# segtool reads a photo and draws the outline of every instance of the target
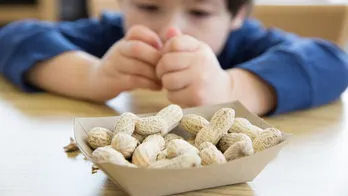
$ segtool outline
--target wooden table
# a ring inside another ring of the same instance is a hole
[[[1,130],[0,145],[1,158],[0,165],[0,195],[4,196],[41,195],[73,196],[112,195],[127,195],[121,191],[100,171],[92,176],[91,171],[91,162],[85,160],[83,155],[77,152],[71,153],[65,153],[62,147],[69,143],[69,137],[73,135],[73,117],[78,116],[104,116],[117,115],[122,112],[130,111],[135,113],[154,112],[168,104],[162,93],[156,93],[141,91],[125,94],[105,105],[97,105],[68,99],[48,94],[34,94],[30,95],[22,93],[17,90],[0,77],[0,126]],[[227,195],[290,196],[325,195],[344,196],[348,195],[348,95],[346,92],[339,101],[316,109],[269,118],[265,119],[285,132],[294,133],[294,139],[265,169],[254,181],[248,183],[187,193],[182,195],[202,195],[206,196]]]

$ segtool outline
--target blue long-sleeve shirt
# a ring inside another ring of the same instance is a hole
[[[271,114],[276,114],[305,109],[322,105],[338,99],[348,86],[348,55],[335,45],[325,40],[304,38],[276,29],[265,29],[257,20],[249,19],[244,24],[241,29],[231,32],[223,50],[217,57],[223,70],[237,67],[246,69],[260,77],[274,88],[277,98],[277,107]],[[100,20],[94,19],[83,19],[71,22],[51,23],[33,20],[26,20],[11,23],[0,30],[0,72],[11,82],[26,92],[35,92],[40,90],[25,82],[23,75],[38,62],[46,60],[68,51],[81,50],[89,53],[97,57],[102,57],[110,47],[124,36],[122,15],[117,13],[105,13]]]

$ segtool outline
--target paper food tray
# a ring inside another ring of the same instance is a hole
[[[283,133],[283,142],[273,147],[258,153],[222,164],[206,166],[198,168],[176,169],[158,169],[134,168],[112,165],[107,163],[96,164],[112,181],[124,191],[130,195],[137,196],[158,196],[174,194],[234,184],[247,182],[251,181],[277,156],[280,151],[289,141],[291,134]],[[75,118],[74,129],[75,139],[77,144],[82,152],[87,158],[91,159],[92,151],[86,140],[87,136],[86,131],[94,127],[103,127],[112,130],[115,124],[116,120],[119,116],[114,117],[80,118]],[[248,111],[239,101],[230,103],[183,109],[184,114],[193,113],[204,117],[209,120],[215,112],[224,107],[233,108],[236,112],[236,117],[242,117],[247,119],[253,124],[264,129],[272,126],[262,119]],[[190,135],[179,126],[172,131],[186,138]],[[152,115],[156,113],[150,113],[146,114],[136,114],[141,117]]]

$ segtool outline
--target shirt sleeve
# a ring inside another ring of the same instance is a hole
[[[65,52],[77,50],[86,52],[97,57],[102,57],[103,55],[111,45],[123,36],[123,31],[122,26],[121,15],[105,13],[100,19],[91,18],[74,21],[64,21],[56,23],[51,23],[43,21],[33,20],[22,20],[11,23],[1,29],[0,30],[0,73],[12,83],[21,89],[27,92],[34,92],[41,90],[25,82],[24,74],[40,61],[48,60]]]
[[[264,29],[258,22],[251,22],[239,31],[231,35],[236,38],[229,40],[237,45],[236,49],[230,49],[231,54],[234,56],[229,63],[236,63],[238,67],[250,71],[258,76],[274,88],[277,98],[277,108],[268,115],[284,113],[316,107],[333,101],[339,98],[341,94],[345,91],[348,85],[348,57],[345,52],[331,42],[322,39],[314,38],[302,38],[293,34],[286,33],[278,29]]]

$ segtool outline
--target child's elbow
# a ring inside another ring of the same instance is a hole
[[[343,59],[345,60],[340,61],[337,66],[338,68],[338,73],[340,69],[341,70],[343,74],[336,73],[338,74],[336,75],[341,75],[340,82],[341,89],[342,93],[347,90],[348,84],[348,54],[345,54],[344,58]]]
[[[345,57],[334,65],[331,66],[335,66],[336,74],[334,74],[332,80],[334,80],[336,82],[331,85],[336,85],[331,87],[333,88],[337,88],[336,97],[337,98],[339,98],[341,94],[345,92],[348,86],[348,55],[346,54],[345,53]]]
[[[316,79],[318,86],[316,86],[316,97],[314,101],[314,105],[325,104],[339,99],[342,94],[347,90],[348,84],[348,54],[333,44],[326,42],[319,42],[318,45],[324,53],[320,54],[326,59],[322,62],[316,61],[320,68],[319,75],[317,75],[318,78]]]
[[[332,66],[333,71],[332,78],[332,79],[337,82],[333,83],[337,86],[339,95],[336,96],[338,96],[346,90],[348,86],[348,54],[342,50],[338,47],[332,46],[335,48],[331,49],[334,51],[331,54],[333,61],[332,59],[332,64],[328,64],[327,66]]]

